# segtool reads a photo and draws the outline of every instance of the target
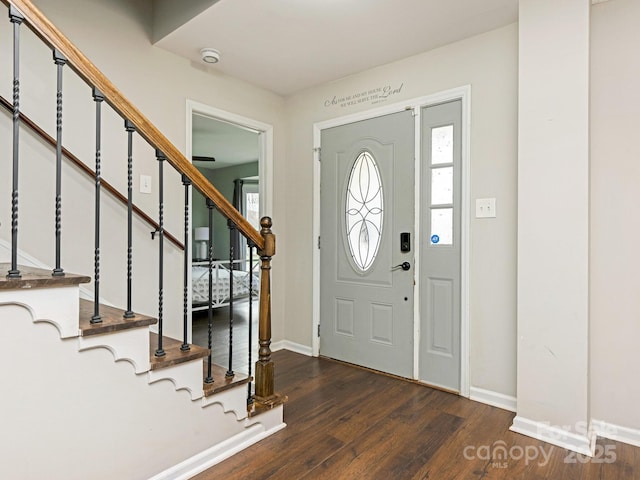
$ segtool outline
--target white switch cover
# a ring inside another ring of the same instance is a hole
[[[151,176],[147,175],[140,175],[140,193],[150,194],[152,193],[151,186]]]
[[[496,198],[485,198],[483,199],[476,199],[476,218],[496,218]]]

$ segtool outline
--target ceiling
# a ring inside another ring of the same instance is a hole
[[[194,114],[192,120],[192,150],[194,156],[214,157],[216,161],[195,161],[194,163],[198,168],[215,169],[257,161],[259,157],[259,134],[254,131],[201,115]]]
[[[221,51],[221,62],[206,68],[241,79],[281,95],[285,96],[359,72],[485,32],[517,21],[518,0],[219,0],[158,40],[155,45],[203,65],[198,51],[205,46]]]

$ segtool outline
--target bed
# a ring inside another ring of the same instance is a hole
[[[251,272],[247,271],[250,262],[243,260],[234,261],[236,268],[233,272],[233,300],[248,299],[250,292],[250,283],[252,278],[251,294],[253,298],[258,298],[260,282],[258,262],[254,262]],[[230,282],[231,274],[229,261],[214,261],[212,268],[212,307],[216,308],[228,305],[230,301]],[[205,262],[192,262],[192,310],[195,311],[207,309],[209,301],[209,263]]]

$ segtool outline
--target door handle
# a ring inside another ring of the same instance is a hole
[[[411,267],[411,264],[408,262],[406,261],[402,263],[391,268],[394,270],[400,268],[404,271],[408,271]]]

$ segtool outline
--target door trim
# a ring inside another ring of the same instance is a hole
[[[461,181],[462,185],[461,200],[461,288],[460,395],[466,397],[470,396],[469,313],[469,295],[470,209],[470,171],[471,85],[460,87],[361,112],[314,123],[313,128],[313,251],[312,274],[313,285],[312,306],[312,355],[319,356],[320,340],[317,334],[320,321],[320,252],[317,245],[317,240],[320,234],[320,158],[321,132],[325,129],[410,109],[414,112],[416,126],[419,126],[421,108],[455,100],[461,100],[463,131],[461,141]],[[417,239],[422,234],[420,222],[420,199],[421,163],[420,159],[421,145],[420,129],[416,128],[415,156],[416,160],[415,190],[416,200],[414,225]],[[420,329],[420,295],[415,294],[414,299],[414,379],[419,379],[418,360]],[[420,292],[420,272],[419,268],[420,252],[419,242],[414,241],[415,280],[414,292]]]

